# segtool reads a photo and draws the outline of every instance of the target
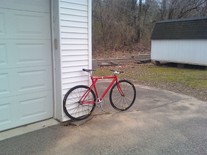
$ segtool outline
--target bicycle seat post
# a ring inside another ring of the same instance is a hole
[[[89,73],[90,77],[92,76],[92,72],[94,71],[90,71]]]

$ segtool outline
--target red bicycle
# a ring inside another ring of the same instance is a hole
[[[110,70],[114,72],[112,76],[90,76],[91,78],[92,83],[89,87],[85,85],[78,85],[70,89],[65,95],[63,101],[63,108],[65,113],[70,119],[75,120],[81,120],[86,118],[90,116],[96,105],[96,103],[100,103],[103,99],[109,90],[110,90],[109,99],[111,104],[113,108],[120,111],[124,111],[130,108],[133,104],[135,100],[136,96],[136,90],[134,85],[130,82],[126,80],[118,80],[117,74],[123,73],[122,71]],[[97,90],[96,85],[97,81],[103,79],[110,79],[112,80],[103,93],[100,98]],[[83,69],[83,71],[85,71],[91,74],[93,73],[91,72],[96,70],[87,69]]]

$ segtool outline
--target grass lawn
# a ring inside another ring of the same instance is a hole
[[[156,66],[152,64],[128,64],[130,65],[126,65],[119,67],[102,67],[98,69],[95,73],[95,75],[109,75],[112,73],[108,70],[116,68],[118,70],[123,70],[124,74],[119,75],[120,78],[125,78],[130,80],[136,83],[140,84],[154,87],[161,88],[188,95],[196,97],[202,100],[207,101],[207,70],[201,69],[189,69],[173,67],[165,66]]]

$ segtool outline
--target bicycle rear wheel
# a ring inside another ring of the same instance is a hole
[[[63,109],[65,113],[70,119],[75,120],[81,120],[85,119],[90,116],[95,107],[96,96],[95,95],[94,91],[89,89],[89,87],[84,85],[79,85],[70,89],[65,95],[63,101]],[[87,97],[82,97],[85,95]],[[81,101],[81,99],[83,100],[84,98],[84,101]]]
[[[126,80],[121,80],[114,84],[110,92],[110,97],[109,95],[110,102],[113,108],[117,110],[124,111],[130,108],[133,104],[135,100],[136,96],[136,90],[133,84],[130,82]]]

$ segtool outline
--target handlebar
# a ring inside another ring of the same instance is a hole
[[[109,70],[113,72],[113,74],[121,74],[125,72],[123,71],[121,71],[111,70]]]
[[[121,74],[125,72],[123,71],[111,70],[109,70],[113,72],[113,74]],[[89,73],[93,71],[97,71],[96,70],[90,69],[83,69],[81,70]]]

